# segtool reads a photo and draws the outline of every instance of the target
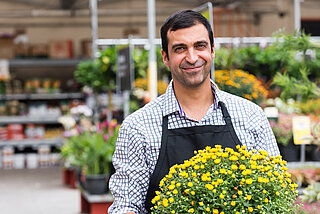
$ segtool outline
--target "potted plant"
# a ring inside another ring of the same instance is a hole
[[[159,185],[160,189],[152,200],[153,206],[151,213],[226,213],[295,213],[295,203],[297,195],[296,187],[299,186],[292,182],[290,173],[287,172],[286,161],[281,160],[279,156],[270,158],[268,153],[264,151],[252,151],[248,152],[244,146],[237,146],[238,151],[228,148],[223,149],[217,145],[214,148],[206,147],[206,149],[198,151],[195,156],[179,165],[175,165],[171,167],[168,174],[161,180]]]
[[[94,126],[87,127],[86,129],[78,127],[78,131],[76,135],[70,136],[67,139],[61,149],[62,158],[68,163],[68,166],[79,169],[77,179],[81,188],[86,189],[91,194],[103,194],[107,192],[109,175],[113,172],[112,163],[112,156],[114,152],[116,140],[118,135],[119,126],[115,120],[110,121],[112,122],[98,123]]]
[[[82,139],[85,145],[84,150],[82,154],[83,162],[82,168],[85,176],[85,187],[87,191],[91,194],[105,194],[108,190],[108,182],[109,178],[113,171],[112,164],[112,156],[114,152],[116,140],[118,135],[119,127],[118,125],[114,125],[114,127],[108,128],[106,134],[103,130],[99,130],[93,133],[87,132],[82,134],[83,139]]]

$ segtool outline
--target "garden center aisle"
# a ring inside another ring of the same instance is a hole
[[[24,169],[0,170],[0,213],[5,214],[75,214],[80,213],[80,194],[78,189],[73,189],[67,186],[63,185],[62,174],[62,169],[59,167],[54,167],[52,168]]]

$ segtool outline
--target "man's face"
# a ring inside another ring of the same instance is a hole
[[[168,52],[169,58],[163,50],[161,51],[165,65],[171,70],[173,80],[175,84],[179,84],[184,87],[191,88],[195,88],[199,86],[206,80],[211,77],[209,75],[212,64],[214,57],[214,51],[211,51],[210,41],[207,30],[203,24],[197,24],[192,27],[181,29],[174,31],[169,30],[167,34],[168,42]]]

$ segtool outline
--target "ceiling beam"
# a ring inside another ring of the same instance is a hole
[[[91,26],[91,22],[85,22],[71,23],[73,22],[67,23],[63,22],[41,23],[27,22],[29,23],[14,22],[10,22],[12,23],[0,23],[0,28],[5,28],[9,27],[20,28],[26,27],[31,28],[61,28],[68,27],[66,28],[77,27],[81,27],[90,28]],[[98,26],[101,27],[131,27],[133,28],[138,26],[141,27],[147,27],[147,20],[145,21],[141,21],[132,23],[126,22],[117,22],[111,21],[107,22],[105,21],[99,22]],[[164,21],[157,21],[156,23],[158,26],[164,23],[162,22]]]
[[[40,7],[48,9],[59,9],[60,7],[59,3],[54,3],[45,1],[37,0],[0,0],[0,2],[6,2],[14,4],[21,4],[29,6],[33,6]]]
[[[40,17],[47,18],[58,17],[56,18],[63,17],[90,17],[90,9],[83,9],[81,10],[71,10],[73,11],[67,10],[22,10],[0,11],[0,18],[35,18]],[[131,9],[98,9],[98,16],[104,17],[108,17],[108,16],[112,17],[127,16],[146,16],[147,12],[145,8],[135,8]],[[157,8],[156,11],[157,15],[168,15],[176,11],[178,8]]]

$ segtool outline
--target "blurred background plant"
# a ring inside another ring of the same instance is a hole
[[[298,34],[284,34],[282,30],[274,34],[276,41],[268,45],[255,45],[247,47],[243,47],[244,44],[237,44],[241,47],[222,47],[216,49],[215,58],[215,70],[221,70],[240,69],[248,72],[254,75],[260,80],[264,82],[264,86],[269,90],[269,97],[273,97],[281,96],[284,101],[291,98],[302,101],[319,97],[320,92],[318,86],[320,79],[320,52],[319,45],[311,40],[309,36],[304,33]]]
[[[112,156],[114,152],[115,147],[116,139],[118,135],[119,127],[118,123],[114,119],[110,122],[104,121],[105,122],[98,123],[89,128],[89,130],[83,130],[77,127],[77,135],[73,135],[68,137],[61,148],[61,155],[67,166],[72,167],[79,167],[86,175],[101,174],[109,174],[112,172],[111,168]]]
[[[106,92],[108,90],[114,90],[116,85],[116,47],[109,47],[100,52],[100,56],[96,60],[92,60],[84,61],[80,62],[76,69],[74,73],[75,78],[77,81],[85,86],[89,87],[96,93]]]
[[[316,214],[320,213],[320,182],[316,182],[309,185],[308,186],[308,187],[303,190],[302,191],[302,195],[298,197],[298,203],[301,202],[302,202],[303,206],[300,207],[298,211],[298,214]]]
[[[320,67],[316,67],[320,65],[320,61],[315,59],[319,48],[314,44],[310,41],[310,37],[304,33],[298,34],[297,32],[294,34],[283,34],[283,33],[276,35],[277,40],[271,46],[281,53],[281,59],[283,66],[280,71],[278,71],[274,77],[273,84],[278,85],[282,90],[280,97],[284,100],[291,98],[296,100],[305,102],[310,99],[319,98],[320,94],[320,90],[314,81],[320,76],[316,71],[320,69]]]
[[[264,87],[260,81],[253,75],[247,72],[239,70],[216,70],[215,73],[215,81],[218,86],[220,89],[225,91],[242,97],[250,100],[256,103],[259,103],[268,96],[268,92]]]
[[[319,116],[320,114],[320,99],[311,99],[304,102],[297,102],[296,104],[297,108],[299,108],[301,112],[301,113],[306,114],[311,114],[317,116]]]
[[[278,144],[283,144],[281,145],[287,146],[292,137],[293,133],[292,128],[292,115],[289,114],[279,113],[278,121],[270,120],[270,124],[277,141]]]
[[[137,78],[134,82],[133,86],[134,86],[131,94],[130,105],[130,112],[133,112],[137,110],[143,106],[147,103],[150,102],[150,95],[148,91],[148,83],[147,79]],[[159,95],[165,94],[168,84],[166,81],[162,80],[158,80],[157,83],[158,96]]]

